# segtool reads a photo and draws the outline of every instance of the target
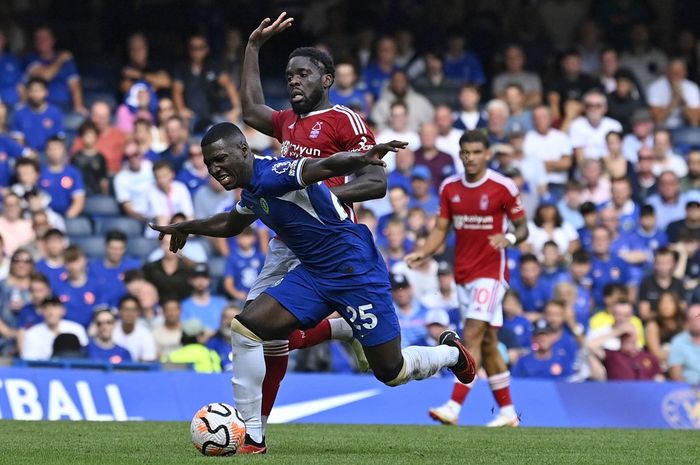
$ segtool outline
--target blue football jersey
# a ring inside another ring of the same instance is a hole
[[[376,269],[378,260],[383,260],[373,241],[371,233],[367,227],[352,222],[338,200],[323,182],[306,186],[301,179],[302,168],[306,159],[293,159],[256,156],[252,178],[242,191],[241,199],[236,207],[240,214],[254,214],[270,228],[276,232],[278,236],[306,267],[309,272],[322,278],[359,277]]]

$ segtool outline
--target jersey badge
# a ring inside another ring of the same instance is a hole
[[[324,124],[320,121],[317,121],[312,128],[309,135],[309,138],[314,139],[318,137],[322,128],[322,124]]]
[[[451,202],[456,203],[460,203],[461,201],[460,195],[456,194],[451,198]]]
[[[479,204],[480,210],[484,210],[484,211],[488,209],[489,201],[488,197],[485,193],[483,196],[482,194]]]
[[[280,175],[286,172],[289,168],[291,164],[291,162],[287,161],[283,161],[277,163],[272,166],[272,171],[277,174]]]
[[[267,214],[269,214],[269,206],[265,199],[264,198],[260,198],[260,205],[263,211]]]

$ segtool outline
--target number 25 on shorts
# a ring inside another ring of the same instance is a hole
[[[373,329],[377,326],[378,320],[375,314],[368,311],[374,307],[370,304],[369,304],[359,306],[357,310],[350,306],[345,307],[348,314],[348,317],[352,325],[358,330],[363,328],[369,330]]]

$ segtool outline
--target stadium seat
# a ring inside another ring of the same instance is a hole
[[[216,251],[213,246],[211,242],[205,238],[201,237],[190,238],[189,242],[197,243],[201,246],[206,253],[207,257],[213,257],[217,255]]]
[[[127,250],[127,255],[144,260],[146,260],[149,254],[159,247],[159,242],[156,238],[132,237],[128,240]]]
[[[106,195],[95,195],[87,197],[84,212],[84,214],[93,218],[108,217],[115,217],[121,214],[119,205],[113,197]]]
[[[93,234],[93,229],[91,221],[88,218],[80,216],[81,217],[69,218],[65,218],[66,228],[66,234],[71,237],[90,236]]]
[[[127,217],[110,217],[106,218],[100,218],[96,219],[96,234],[105,234],[112,230],[118,230],[131,237],[136,236],[142,236],[144,231],[144,225],[135,219]]]
[[[223,277],[226,265],[226,257],[213,257],[209,259],[208,264],[211,277],[219,278]]]
[[[70,243],[78,246],[84,251],[88,258],[95,259],[99,259],[105,257],[105,242],[103,237],[99,236],[84,236],[80,237],[69,237]]]

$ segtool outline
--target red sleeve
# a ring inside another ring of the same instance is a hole
[[[273,133],[273,137],[282,143],[282,129],[286,119],[287,114],[293,110],[287,110],[277,111],[273,111],[272,115]]]
[[[367,151],[375,145],[375,139],[373,134],[362,117],[353,111],[344,108],[337,108],[337,112],[338,116],[337,121],[336,132],[338,139],[337,143],[341,151]]]
[[[451,216],[450,205],[449,197],[447,193],[447,186],[444,186],[440,192],[440,205],[439,216],[447,220],[451,220]]]
[[[514,221],[525,217],[525,213],[519,191],[518,192],[517,188],[513,191],[506,189],[504,190],[506,199],[504,205],[504,209],[510,221]]]

